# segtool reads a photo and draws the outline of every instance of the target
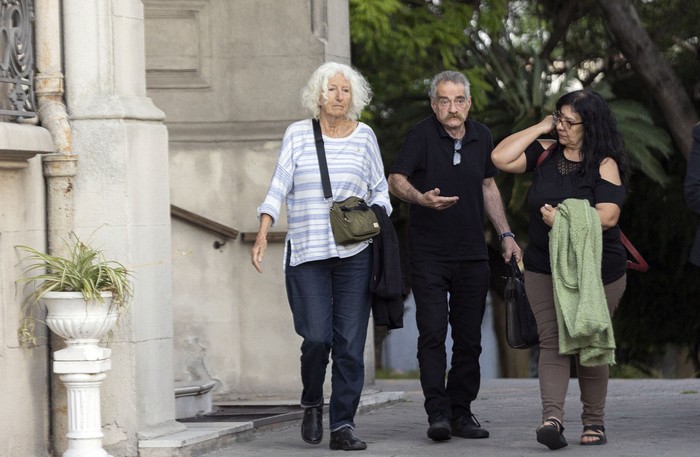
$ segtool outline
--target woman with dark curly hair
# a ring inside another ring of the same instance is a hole
[[[614,364],[614,338],[610,319],[624,292],[626,284],[626,250],[621,242],[618,221],[625,196],[628,171],[628,158],[614,118],[605,100],[595,91],[584,89],[565,94],[557,101],[555,113],[535,125],[506,137],[492,152],[493,163],[502,171],[514,173],[533,172],[532,185],[528,193],[529,227],[529,243],[523,259],[527,294],[537,322],[540,348],[538,367],[542,406],[542,424],[537,430],[537,440],[552,450],[568,445],[563,435],[564,403],[570,376],[570,359],[574,358],[581,392],[583,432],[580,445],[601,445],[607,442],[604,424],[604,413],[610,364]],[[539,139],[551,133],[556,140]]]

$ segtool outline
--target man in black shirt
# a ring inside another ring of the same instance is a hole
[[[449,440],[452,435],[468,438],[487,438],[490,433],[481,427],[471,411],[471,402],[476,398],[480,385],[481,326],[489,283],[488,253],[484,236],[484,210],[499,234],[506,262],[514,255],[520,260],[521,253],[507,222],[500,194],[494,180],[497,170],[490,159],[493,143],[489,128],[467,118],[472,103],[467,79],[460,72],[446,71],[434,76],[429,94],[434,114],[419,123],[409,132],[389,175],[390,192],[410,204],[409,253],[412,288],[417,308],[416,316],[419,333],[418,354],[421,381],[429,423],[428,436],[435,441]],[[446,361],[445,343],[449,321],[453,342],[451,366],[445,383]]]

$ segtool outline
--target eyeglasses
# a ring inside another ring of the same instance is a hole
[[[467,104],[467,99],[463,97],[458,97],[453,100],[446,98],[440,97],[437,102],[440,108],[448,108],[452,103],[458,108],[464,108]]]
[[[583,124],[583,122],[574,122],[564,117],[563,116],[560,112],[554,112],[552,114],[554,125],[555,125],[561,121],[561,122],[563,126],[566,130],[572,129],[570,128],[575,125]]]
[[[458,139],[454,140],[454,146],[453,165],[455,166],[460,164],[461,162],[461,155],[462,141],[461,139]]]

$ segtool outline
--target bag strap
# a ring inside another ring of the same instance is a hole
[[[312,122],[316,147],[319,165],[321,173],[321,180],[324,193],[324,197],[328,199],[332,198],[332,192],[330,184],[324,145],[319,119],[312,118]]]
[[[541,153],[536,162],[535,168],[536,168],[545,160],[556,145],[556,143],[554,143],[548,147]]]
[[[649,267],[647,262],[638,251],[632,244],[626,236],[622,230],[620,230],[620,234],[621,242],[630,253],[634,259],[634,261],[627,259],[627,268],[633,269],[637,271],[644,272],[648,271]]]
[[[647,262],[629,240],[620,228],[620,238],[622,243],[634,259],[634,261],[627,259],[627,268],[642,272],[648,271],[649,267]],[[548,156],[556,144],[555,142],[541,153],[537,160],[535,168],[541,164]]]

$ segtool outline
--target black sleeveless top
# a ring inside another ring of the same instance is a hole
[[[531,188],[528,193],[529,230],[529,242],[523,259],[526,270],[551,275],[549,248],[549,233],[551,229],[542,219],[540,208],[546,203],[555,206],[568,198],[587,199],[593,208],[598,203],[614,203],[621,207],[625,198],[626,190],[624,185],[616,185],[602,178],[599,172],[599,163],[587,169],[582,169],[583,163],[570,161],[564,156],[562,146],[558,144],[538,166],[537,161],[544,149],[539,142],[535,141],[525,151],[527,162],[527,171],[534,171]],[[626,250],[620,240],[620,232],[619,225],[603,231],[602,282],[607,285],[625,275],[627,258]]]

